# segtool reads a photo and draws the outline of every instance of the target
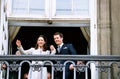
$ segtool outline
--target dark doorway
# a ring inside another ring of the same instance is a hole
[[[55,32],[59,32],[63,33],[64,37],[64,43],[72,43],[77,51],[77,54],[87,54],[87,42],[82,33],[80,29],[80,27],[26,27],[22,26],[20,29],[20,30],[15,38],[12,43],[13,49],[13,53],[11,54],[15,54],[15,53],[17,50],[17,48],[15,44],[16,40],[17,39],[21,40],[22,46],[25,48],[23,49],[28,49],[35,46],[37,39],[39,36],[40,35],[42,34],[46,36],[48,40],[48,46],[52,44],[54,45],[53,36],[53,35]]]

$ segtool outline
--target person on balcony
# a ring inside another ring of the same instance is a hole
[[[1,68],[0,73],[1,71],[2,69],[2,73],[0,75],[2,75],[2,79],[6,79],[6,64],[4,63],[2,64],[0,64],[1,67],[0,68]]]
[[[18,72],[16,71],[11,71],[13,70],[9,71],[9,79],[17,79],[18,77]],[[10,67],[8,66],[4,63],[2,64],[3,76],[4,78],[2,79],[6,79],[7,73],[6,74],[7,69],[6,71],[7,67]],[[19,56],[20,55],[21,55],[19,51],[16,51],[15,55]],[[12,61],[8,61],[9,65],[13,63]]]
[[[36,47],[35,48],[31,48],[27,50],[24,50],[21,44],[21,41],[20,40],[16,40],[16,44],[18,49],[21,53],[22,54],[24,54],[29,55],[27,54],[36,55],[46,55],[55,54],[56,53],[56,49],[55,51],[54,48],[53,49],[51,45],[50,50],[52,51],[47,50],[47,39],[44,35],[40,35],[37,40]],[[38,71],[33,71],[34,69],[33,70],[31,66],[28,74],[28,79],[47,79],[47,68],[46,67],[42,67],[42,70]],[[42,61],[36,61],[32,61],[33,67],[35,63],[36,64],[36,62],[38,63],[37,64],[43,65],[42,64],[44,63]]]
[[[57,48],[56,47],[57,51],[56,54],[59,55],[76,55],[76,51],[72,44],[64,44],[63,41],[63,34],[59,32],[56,32],[53,36],[54,40],[55,44],[56,42]],[[73,69],[73,64],[67,63],[65,67],[65,79],[72,79],[70,77],[70,73]],[[62,79],[62,73],[58,71],[56,72],[55,73],[55,79]],[[60,64],[64,64],[64,61],[60,61]]]

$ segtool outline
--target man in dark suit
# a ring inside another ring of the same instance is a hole
[[[53,35],[54,39],[54,40],[57,46],[57,53],[55,54],[62,55],[76,55],[76,51],[73,46],[72,44],[64,44],[63,41],[63,34],[59,32],[57,32]],[[73,70],[73,64],[69,63],[67,63],[65,67],[65,79],[70,79],[70,71]],[[55,72],[55,79],[62,79],[62,73],[60,72]],[[60,64],[64,64],[65,61],[60,61]]]

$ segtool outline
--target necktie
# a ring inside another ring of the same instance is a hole
[[[60,46],[58,46],[57,51],[58,49],[58,53],[60,53]]]

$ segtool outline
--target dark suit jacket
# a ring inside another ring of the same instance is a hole
[[[72,44],[63,44],[63,45],[60,50],[60,53],[57,52],[57,54],[64,55],[76,55],[76,51]]]
[[[57,52],[56,54],[61,55],[76,55],[76,51],[72,44],[63,44],[63,45],[60,50],[60,53]],[[67,70],[68,69],[70,64],[70,63],[66,65]],[[60,61],[62,65],[64,62],[64,61]]]

